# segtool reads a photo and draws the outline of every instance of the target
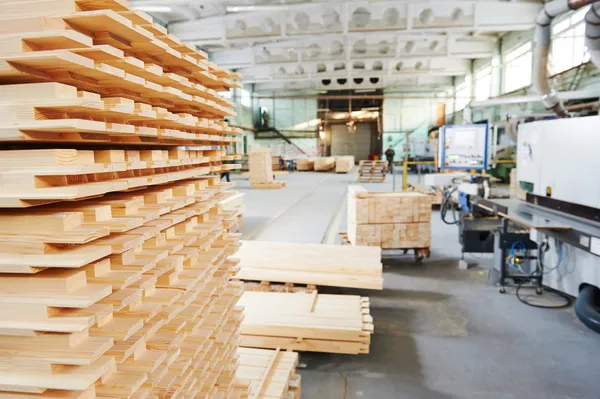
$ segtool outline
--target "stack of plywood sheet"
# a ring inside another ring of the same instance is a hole
[[[386,249],[424,249],[430,247],[431,233],[431,196],[415,192],[393,192],[387,193],[369,192],[360,186],[350,186],[348,190],[348,212],[347,216],[348,238],[353,245],[361,245],[376,246]]]
[[[333,157],[324,157],[320,158],[315,158],[314,161],[314,170],[317,171],[330,171],[334,169],[336,164],[336,159]]]
[[[301,395],[301,377],[295,373],[298,362],[298,354],[294,352],[286,352],[279,349],[273,350],[249,348],[240,348],[238,351],[240,365],[236,374],[237,383],[242,386],[249,386],[250,389],[249,398],[254,399],[300,399]]]
[[[355,162],[355,157],[353,156],[340,156],[336,157],[336,167],[335,169],[336,173],[348,173],[354,168]]]
[[[349,246],[251,241],[243,241],[243,245],[238,253],[240,270],[235,278],[250,281],[262,281],[344,287],[372,289],[382,289],[383,285],[381,254],[380,248],[361,246]]]
[[[385,180],[388,169],[388,161],[363,161],[365,160],[359,162],[359,173],[358,182],[383,183]]]
[[[295,160],[296,168],[299,171],[309,171],[314,170],[314,168],[315,160],[311,158],[301,158]]]
[[[249,171],[251,186],[254,189],[273,189],[285,187],[285,181],[276,181],[274,180],[271,150],[268,148],[258,148],[250,150],[248,155]]]
[[[340,295],[325,295],[314,292],[310,294],[267,293],[259,292],[245,292],[240,301],[246,311],[242,326],[241,346],[256,348],[278,348],[291,350],[353,354],[369,353],[370,338],[373,331],[373,321],[369,311],[369,300],[360,296]]]
[[[217,93],[239,85],[232,80],[239,77],[208,61],[205,54],[169,35],[146,14],[130,10],[122,0],[4,0],[0,26],[0,141],[7,150],[0,151],[0,362],[4,365],[0,378],[0,398],[234,398],[244,396],[244,388],[234,385],[242,311],[236,304],[244,289],[240,283],[229,280],[238,269],[232,257],[240,245],[232,221],[239,218],[239,201],[228,199],[234,196],[215,174],[234,167],[224,165],[224,148],[236,140],[240,131],[222,122],[224,116],[233,115],[232,104]],[[92,148],[81,143],[102,144]]]

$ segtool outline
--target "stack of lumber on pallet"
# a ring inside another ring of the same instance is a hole
[[[365,160],[359,162],[359,171],[358,182],[383,183],[385,180],[388,169],[388,161],[363,161]]]
[[[314,170],[317,171],[331,171],[335,168],[336,160],[334,157],[323,157],[321,158],[315,158],[314,161]]]
[[[315,160],[311,158],[300,158],[295,160],[296,168],[299,171],[309,171],[314,170],[314,168]]]
[[[335,169],[336,173],[348,173],[354,168],[355,162],[355,157],[353,156],[340,156],[336,157],[336,167]]]
[[[237,383],[243,386],[249,386],[250,390],[249,399],[300,399],[301,395],[301,376],[295,373],[298,362],[298,354],[294,352],[275,350],[248,348],[240,348],[238,351],[240,365],[236,374]]]
[[[431,239],[431,196],[415,192],[391,192],[387,193],[369,192],[361,186],[354,185],[348,188],[348,211],[347,215],[348,237],[352,245],[361,245],[376,246],[385,249],[408,249],[429,248]]]
[[[298,285],[291,283],[285,283],[275,284],[267,281],[255,282],[250,281],[246,281],[244,284],[244,291],[272,292],[301,293],[312,293],[313,291],[317,291],[316,285]]]
[[[285,187],[285,181],[276,181],[274,180],[271,150],[268,148],[257,148],[250,150],[248,156],[250,181],[252,189],[276,189]]]
[[[383,284],[381,257],[381,249],[370,247],[288,243],[253,241],[244,241],[237,255],[240,260],[239,266],[240,270],[235,277],[242,280],[251,281],[262,281],[303,284],[370,289],[382,290]]]
[[[232,114],[232,103],[217,93],[240,85],[232,80],[240,77],[208,61],[205,54],[171,36],[147,14],[130,10],[122,0],[4,0],[0,26],[0,142],[6,150],[0,151],[0,354],[0,398],[239,398],[248,391],[234,384],[242,311],[236,304],[243,291],[242,283],[230,281],[238,264],[231,257],[240,246],[234,225],[225,223],[238,218],[240,202],[226,203],[235,194],[214,175],[234,167],[226,165],[224,147],[238,140],[239,131],[221,120]]]
[[[272,170],[274,171],[276,171],[280,170],[280,160],[283,158],[280,156],[273,156],[271,157],[272,161]]]
[[[242,324],[241,346],[255,348],[278,348],[290,350],[352,354],[369,353],[370,339],[373,330],[373,322],[369,309],[369,299],[358,296],[342,295],[325,295],[314,292],[310,294],[265,293],[261,292],[245,292],[239,303],[244,306],[245,314]]]

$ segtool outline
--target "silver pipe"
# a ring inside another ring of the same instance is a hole
[[[586,24],[585,33],[585,43],[589,51],[592,63],[597,67],[600,67],[600,3],[595,3],[590,8],[585,17]]]
[[[534,60],[533,64],[533,84],[545,107],[554,111],[560,117],[567,117],[569,113],[554,90],[550,87],[548,76],[548,58],[550,49],[551,37],[551,24],[554,18],[571,10],[575,10],[596,2],[600,0],[553,0],[546,3],[536,18],[536,22]]]

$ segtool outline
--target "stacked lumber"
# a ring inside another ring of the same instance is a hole
[[[369,192],[362,187],[357,185],[348,187],[348,211],[347,215],[348,237],[352,245],[361,245],[376,246],[385,249],[422,249],[430,247],[431,235],[431,196],[416,192],[391,192],[387,193]]]
[[[336,157],[336,167],[335,169],[336,173],[348,173],[354,168],[355,162],[355,157],[353,156],[340,156]]]
[[[273,156],[271,157],[272,161],[272,170],[274,171],[276,171],[280,170],[280,160],[283,158],[280,156]]]
[[[311,158],[300,158],[295,160],[296,168],[299,171],[309,171],[314,170],[314,168],[315,160]]]
[[[381,249],[371,247],[289,243],[254,241],[242,241],[243,245],[237,255],[240,261],[239,266],[240,270],[235,277],[240,280],[251,281],[261,281],[343,287],[371,289],[381,290],[383,286],[381,255]]]
[[[0,23],[0,141],[7,150],[0,151],[0,333],[0,361],[4,365],[0,378],[0,398],[233,398],[243,396],[244,389],[234,385],[242,310],[237,304],[244,287],[230,278],[238,269],[232,257],[241,244],[235,231],[241,205],[227,184],[221,184],[217,173],[237,167],[222,164],[228,158],[223,148],[238,140],[239,129],[231,128],[222,118],[234,114],[231,103],[217,93],[239,85],[232,80],[239,77],[208,61],[205,54],[178,40],[144,13],[131,11],[122,0],[4,0]]]
[[[353,354],[369,353],[370,339],[373,329],[373,321],[369,309],[369,299],[350,295],[325,295],[314,292],[310,294],[265,293],[261,292],[245,292],[239,302],[244,308],[245,314],[241,330],[241,347],[263,348],[318,352]]]
[[[315,158],[314,161],[314,170],[317,171],[330,171],[334,169],[335,168],[336,160],[334,157],[323,157],[319,158]]]
[[[250,150],[248,155],[249,171],[251,186],[254,189],[276,189],[285,187],[285,181],[274,181],[272,158],[270,148],[258,148]]]
[[[238,351],[240,365],[236,374],[236,383],[242,386],[248,385],[250,389],[249,399],[300,399],[301,395],[301,377],[295,373],[298,362],[298,354],[294,352],[284,352],[279,349],[273,350],[246,348],[239,348]]]
[[[250,281],[246,281],[244,284],[244,291],[273,292],[298,293],[311,293],[317,290],[316,285],[299,285],[291,283],[278,284],[274,284],[268,281],[254,282]]]
[[[358,182],[381,183],[385,181],[388,169],[388,161],[366,161],[364,160],[359,162],[359,171]]]

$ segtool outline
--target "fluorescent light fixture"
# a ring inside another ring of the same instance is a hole
[[[355,93],[369,93],[376,92],[376,89],[357,89],[356,88]]]
[[[149,5],[145,6],[141,5],[143,6],[136,6],[135,9],[140,11],[149,12],[164,13],[168,13],[172,12],[172,8],[168,6]]]

